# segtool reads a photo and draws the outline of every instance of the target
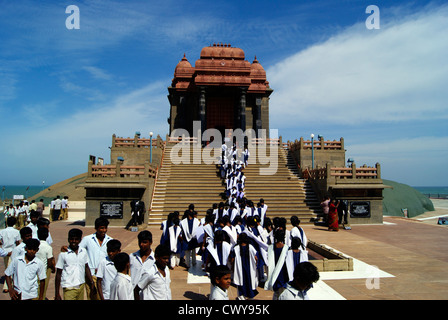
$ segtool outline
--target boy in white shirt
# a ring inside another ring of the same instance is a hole
[[[129,275],[130,267],[130,259],[128,253],[118,253],[114,258],[114,267],[116,268],[117,274],[110,286],[110,300],[134,300],[133,288],[131,278]]]
[[[210,279],[211,279],[212,287],[211,292],[209,296],[209,300],[229,300],[228,293],[227,291],[230,286],[231,282],[231,272],[229,268],[225,265],[220,265],[213,268],[211,272]]]
[[[303,262],[298,264],[295,268],[293,277],[293,281],[289,282],[280,294],[277,300],[310,300],[306,292],[313,286],[311,285],[319,280],[319,273],[316,267],[312,263],[308,262]]]
[[[69,245],[66,252],[60,252],[56,266],[55,289],[55,300],[61,300],[60,289],[62,285],[64,300],[83,300],[84,296],[84,291],[85,281],[87,278],[91,295],[96,295],[96,291],[88,263],[89,259],[86,250],[85,250],[79,246],[82,236],[82,230],[74,228],[68,232],[68,239]]]
[[[19,230],[15,229],[14,226],[17,221],[15,217],[12,216],[8,218],[6,222],[8,227],[4,229],[0,230],[0,243],[3,249],[8,255],[4,257],[4,261],[5,269],[9,266],[11,260],[10,257],[13,250],[16,246],[20,244],[20,234]],[[8,292],[8,286],[5,280],[3,290],[4,293]]]
[[[35,256],[43,262],[46,274],[43,297],[45,299],[49,281],[51,273],[55,273],[55,260],[53,254],[53,249],[46,241],[49,231],[45,228],[40,228],[37,232],[38,237],[40,242],[39,250]]]
[[[25,241],[25,249],[26,253],[14,259],[6,270],[5,273],[11,299],[12,300],[24,300],[37,299],[42,300],[43,298],[44,284],[46,276],[44,266],[41,260],[35,258],[36,253],[39,249],[40,240],[34,239],[29,239]]]
[[[107,244],[107,250],[108,256],[104,259],[100,261],[97,272],[97,287],[100,300],[110,300],[110,287],[112,282],[115,278],[117,274],[117,271],[114,265],[114,258],[117,254],[121,252],[121,242],[115,239],[111,239]]]
[[[143,293],[143,300],[171,300],[172,298],[170,286],[171,279],[170,278],[170,272],[168,266],[171,252],[169,247],[165,245],[159,245],[155,250],[155,258],[156,262],[148,270],[144,270],[137,285],[134,289],[134,296],[135,300],[140,300],[140,294],[139,296],[140,289]]]

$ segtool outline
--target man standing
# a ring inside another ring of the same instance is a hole
[[[61,212],[62,206],[62,199],[61,201],[59,194],[56,198],[55,202],[54,200],[53,215],[53,221],[58,221]]]

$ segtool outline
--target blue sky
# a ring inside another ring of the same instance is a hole
[[[12,184],[49,185],[86,171],[89,154],[102,157],[108,162],[112,134],[127,137],[139,130],[145,138],[152,131],[164,137],[168,130],[167,119],[169,111],[167,96],[175,66],[185,54],[193,66],[203,47],[216,43],[229,43],[244,50],[248,61],[252,62],[255,55],[266,71],[268,80],[274,90],[270,102],[270,127],[278,130],[284,141],[319,134],[330,140],[345,138],[346,157],[354,158],[358,165],[381,163],[382,177],[415,186],[448,186],[448,110],[447,106],[448,96],[448,5],[441,1],[330,0],[262,1],[94,1],[75,1],[21,0],[0,2],[0,148],[1,152],[0,185]],[[380,30],[366,29],[366,7],[373,4],[380,8]],[[80,29],[67,30],[65,23],[69,15],[64,12],[69,5],[77,5],[80,11]]]

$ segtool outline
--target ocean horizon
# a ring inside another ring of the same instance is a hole
[[[32,197],[43,190],[49,187],[45,185],[4,185],[0,184],[0,196],[1,200],[12,199],[14,195],[23,195],[25,199]],[[410,186],[423,194],[432,197],[437,197],[448,198],[448,186]]]
[[[33,196],[45,189],[49,187],[50,186],[42,185],[38,186],[34,185],[1,185],[0,183],[0,197],[2,200],[7,199],[12,199],[14,195],[23,195],[25,199]]]

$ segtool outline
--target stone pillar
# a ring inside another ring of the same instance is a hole
[[[240,103],[239,109],[240,115],[239,113],[240,119],[240,127],[244,133],[246,130],[246,88],[241,88]]]
[[[201,135],[203,134],[206,129],[206,106],[205,91],[205,87],[200,87],[199,107],[199,113],[201,124]],[[193,137],[194,135],[196,133],[193,133]],[[199,139],[202,137],[198,137]]]
[[[263,129],[262,128],[262,124],[261,109],[261,104],[262,98],[260,97],[256,97],[256,114],[255,127],[256,137],[259,138],[259,130]]]

